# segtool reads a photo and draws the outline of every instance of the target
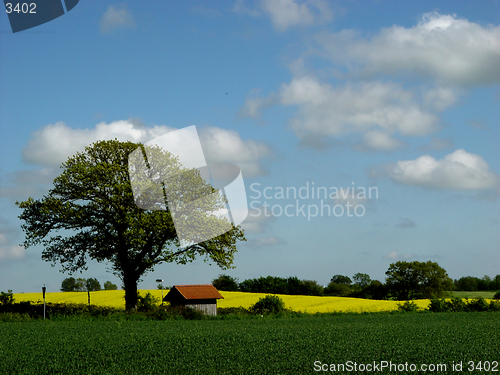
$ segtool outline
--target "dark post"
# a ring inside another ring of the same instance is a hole
[[[161,282],[162,295],[161,304],[163,307],[163,279],[156,279],[156,282]]]
[[[44,320],[46,316],[46,303],[45,298],[46,288],[45,283],[43,287],[42,286],[42,290],[44,305]]]

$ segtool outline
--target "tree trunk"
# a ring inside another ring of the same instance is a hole
[[[137,300],[138,302],[137,293],[137,284],[138,278],[131,277],[131,275],[125,274],[123,279],[125,291],[125,306],[127,311],[137,310]]]

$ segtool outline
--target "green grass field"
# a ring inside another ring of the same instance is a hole
[[[274,319],[266,318],[237,320],[109,321],[40,321],[0,324],[0,374],[245,374],[299,374],[314,373],[314,363],[337,364],[351,361],[362,364],[391,360],[393,364],[447,364],[447,371],[435,371],[431,373],[452,373],[451,364],[462,361],[465,370],[469,362],[489,361],[489,366],[495,366],[494,361],[499,361],[500,335],[500,313],[411,313],[341,314],[315,317]],[[387,374],[408,372],[382,371]]]
[[[496,292],[494,291],[455,291],[451,292],[452,297],[465,298],[470,298],[468,299],[483,297],[481,298],[488,299],[492,299]]]

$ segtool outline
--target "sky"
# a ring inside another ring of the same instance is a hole
[[[156,278],[162,278],[165,285],[209,283],[221,273],[243,280],[267,275],[314,280],[325,286],[335,274],[352,276],[359,271],[383,282],[389,265],[397,261],[436,261],[453,278],[500,274],[500,1],[421,1],[417,2],[296,0],[170,1],[80,1],[74,9],[51,22],[13,34],[5,12],[0,18],[0,291],[37,292],[45,283],[49,291],[58,291],[65,274],[41,259],[42,247],[19,247],[24,239],[16,201],[42,198],[50,189],[63,161],[98,140],[116,139],[145,143],[173,130],[196,125],[207,162],[229,162],[241,167],[250,213],[242,225],[247,241],[239,243],[232,270],[222,270],[199,259],[189,265],[161,264],[141,279],[139,289],[156,288]],[[88,270],[73,275],[121,284],[104,263],[88,262]]]

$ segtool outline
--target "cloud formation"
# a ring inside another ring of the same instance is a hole
[[[280,31],[284,31],[292,27],[301,26],[310,26],[322,24],[331,21],[333,17],[333,13],[330,8],[327,1],[323,0],[311,0],[307,1],[299,0],[261,0],[257,2],[254,7],[248,6],[244,0],[237,0],[233,8],[234,12],[255,16],[259,16],[264,15],[270,18],[275,28]]]
[[[57,167],[69,157],[83,150],[95,141],[117,139],[121,141],[128,141],[143,143],[177,129],[167,126],[158,126],[148,127],[135,120],[121,120],[108,123],[102,122],[97,124],[94,128],[80,129],[74,129],[69,127],[63,122],[47,125],[31,135],[31,137],[23,151],[23,158],[27,162],[53,168]],[[261,143],[250,140],[242,140],[236,131],[223,129],[215,127],[206,127],[199,130],[200,140],[208,162],[225,162],[237,164],[242,169],[244,176],[252,176],[264,174],[265,170],[261,164],[262,160],[272,154],[271,148]]]
[[[0,218],[0,260],[19,259],[25,257],[25,251],[24,247],[13,243],[15,238],[17,238],[17,230],[13,226],[9,224],[4,220]]]
[[[424,100],[412,91],[404,89],[399,84],[382,82],[348,83],[344,86],[336,87],[310,76],[305,76],[293,79],[290,83],[282,85],[281,89],[278,95],[280,104],[284,106],[297,106],[298,110],[294,117],[290,121],[290,127],[301,140],[327,136],[340,136],[350,134],[362,134],[362,148],[366,149],[386,151],[404,147],[404,143],[392,137],[395,133],[405,136],[423,136],[437,131],[440,126],[440,120],[434,111],[427,109],[423,102]],[[270,100],[262,100],[248,99],[244,108],[255,117],[259,115],[263,109],[269,105]]]
[[[117,30],[134,28],[136,24],[133,15],[128,11],[124,4],[118,6],[110,5],[106,11],[103,15],[100,21],[100,28],[102,33],[106,34]]]
[[[408,28],[397,26],[383,29],[372,37],[364,38],[358,33],[349,30],[318,36],[317,41],[323,49],[322,53],[326,53],[333,62],[341,65],[343,70],[347,65],[351,72],[366,75],[386,74],[392,76],[399,73],[414,75],[437,81],[440,85],[451,86],[489,85],[500,82],[500,26],[484,26],[459,18],[455,15],[444,15],[435,12],[424,14],[416,26]]]
[[[400,161],[394,164],[389,164],[378,170],[372,170],[372,177],[386,177],[390,178],[397,183],[408,185],[439,189],[468,190],[477,190],[499,188],[500,184],[500,177],[491,171],[488,165],[481,156],[466,152],[462,148],[452,153],[447,155],[443,159],[437,160],[429,155],[422,156],[414,160]]]
[[[400,254],[396,251],[393,251],[383,256],[384,259],[396,260],[399,259],[409,259],[414,257],[416,255],[412,253]]]

